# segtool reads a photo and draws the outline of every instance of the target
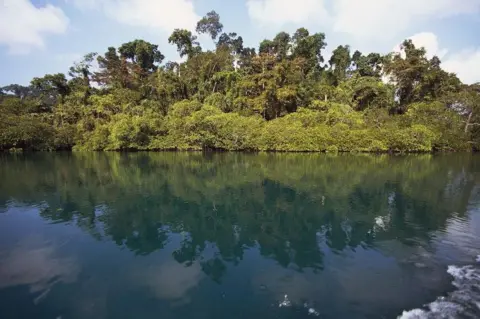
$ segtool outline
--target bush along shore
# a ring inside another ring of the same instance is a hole
[[[67,75],[60,73],[34,78],[28,86],[12,84],[0,89],[0,151],[42,150],[199,150],[203,149],[261,151],[392,152],[471,151],[480,148],[480,84],[463,84],[455,74],[444,71],[438,57],[428,58],[424,49],[416,47],[410,39],[403,42],[400,53],[383,54],[354,51],[347,45],[337,46],[329,59],[325,58],[326,38],[323,33],[313,33],[302,27],[293,34],[280,32],[272,39],[264,39],[257,48],[245,47],[242,37],[233,32],[226,32],[218,14],[212,11],[199,21],[195,30],[175,29],[167,41],[175,46],[184,62],[167,62],[158,45],[136,39],[117,47],[109,47],[104,54],[90,53],[71,67]],[[197,39],[198,34],[208,34],[213,42],[206,44],[209,50],[203,49]]]

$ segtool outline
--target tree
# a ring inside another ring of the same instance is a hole
[[[108,49],[102,54],[90,53],[70,68],[68,80],[64,74],[50,74],[33,79],[30,86],[10,85],[0,89],[0,149],[23,148],[32,149],[127,150],[151,150],[217,148],[227,150],[338,151],[399,151],[464,150],[472,146],[480,150],[480,85],[464,86],[456,75],[444,71],[439,57],[428,58],[423,48],[416,48],[410,40],[403,42],[401,54],[360,53],[343,44],[334,49],[328,61],[324,61],[325,37],[324,33],[311,33],[305,28],[299,28],[295,33],[279,32],[273,38],[261,41],[256,49],[244,46],[244,39],[235,32],[224,32],[219,15],[213,10],[198,22],[195,33],[182,29],[174,29],[168,43],[175,45],[183,61],[163,63],[164,57],[156,44],[138,39]],[[202,51],[196,34],[208,34],[215,42],[215,50]]]
[[[461,83],[456,76],[441,69],[440,64],[440,60],[437,56],[429,60],[426,56],[426,52],[424,48],[416,48],[411,40],[405,40],[401,47],[402,52],[394,54],[390,59],[386,59],[385,66],[386,73],[395,84],[399,105],[396,112],[403,113],[408,109],[408,105],[415,102],[419,102],[425,99],[431,100],[439,98],[453,92],[458,92]]]
[[[1,90],[3,96],[7,96],[12,95],[22,100],[28,98],[34,98],[38,97],[40,93],[38,89],[32,86],[24,86],[16,84],[12,84],[1,88],[0,90]]]
[[[200,34],[205,34],[205,33],[209,34],[214,41],[216,40],[217,36],[221,33],[223,29],[223,25],[220,21],[220,17],[215,11],[211,11],[198,22],[196,28],[196,32]]]
[[[222,33],[222,36],[221,34],[217,43],[217,48],[224,46],[228,47],[232,53],[232,54],[236,55],[240,55],[243,51],[244,50],[243,43],[243,38],[235,33]]]
[[[291,43],[291,38],[289,34],[285,32],[281,32],[277,34],[273,40],[273,42],[275,49],[275,53],[278,60],[282,60],[288,58],[286,57],[290,55]]]
[[[196,36],[193,35],[190,31],[183,29],[175,29],[171,35],[168,40],[170,44],[173,44],[177,46],[177,50],[181,57],[187,56],[192,57],[197,53],[201,52],[201,48]]]
[[[395,104],[394,99],[394,86],[384,83],[380,80],[374,77],[364,77],[354,76],[347,81],[344,85],[348,91],[352,92],[351,103],[354,109],[361,111],[368,109],[366,108],[390,109],[394,108]]]
[[[69,82],[70,89],[74,91],[77,90],[83,92],[83,103],[86,104],[91,93],[91,79],[93,74],[91,70],[93,62],[98,55],[98,54],[93,52],[85,55],[82,61],[76,63],[70,68],[69,72],[69,76],[73,78]]]
[[[98,56],[97,60],[99,67],[99,71],[95,73],[94,77],[95,81],[102,85],[112,88],[123,88],[128,87],[131,80],[130,76],[128,73],[128,69],[126,60],[121,58],[117,53],[117,49],[113,47],[109,47],[106,53],[102,56]]]
[[[480,137],[480,130],[476,127],[480,127],[480,84],[477,83],[472,85],[466,85],[457,93],[446,97],[446,100],[450,108],[463,115],[465,124],[464,128],[464,132],[467,133],[471,132],[477,142]]]
[[[274,55],[275,53],[275,45],[273,41],[265,39],[265,40],[262,41],[259,46],[259,54],[265,54]]]
[[[164,55],[158,50],[158,46],[150,43],[143,40],[134,40],[134,41],[126,43],[121,46],[118,51],[122,57],[128,60],[132,63],[137,66],[143,77],[148,74],[157,70],[158,66],[164,59]]]
[[[384,57],[377,53],[371,53],[366,56],[364,56],[361,52],[356,50],[352,57],[352,61],[353,67],[352,65],[353,72],[358,74],[361,76],[373,77],[380,78],[382,75],[382,68],[385,61]]]
[[[63,73],[51,74],[53,75],[48,74],[43,77],[39,78],[39,77],[34,78],[31,82],[32,87],[39,90],[41,95],[41,102],[46,108],[50,108],[57,102],[57,98],[60,97],[60,103],[63,103],[64,99],[68,95],[70,91],[70,87],[68,85],[66,77]]]
[[[346,80],[348,70],[351,64],[350,49],[351,48],[347,45],[343,46],[338,46],[332,53],[332,55],[329,61],[331,71],[334,77],[334,85],[338,85],[342,81]]]
[[[304,28],[299,28],[295,33],[292,38],[293,41],[292,46],[293,50],[292,55],[295,58],[303,58],[308,62],[304,71],[305,75],[311,72],[319,73],[321,69],[321,65],[324,61],[322,54],[322,50],[326,47],[325,34],[321,33],[316,33],[312,35],[309,34],[308,30]]]

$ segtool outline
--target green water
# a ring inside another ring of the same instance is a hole
[[[38,153],[21,155],[0,155],[0,318],[262,318],[395,318],[399,317],[440,318],[449,314],[454,318],[474,318],[480,316],[480,274],[477,260],[480,250],[480,156],[466,154],[398,156],[297,154],[107,153]]]

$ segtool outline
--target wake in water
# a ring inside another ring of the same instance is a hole
[[[310,316],[318,316],[320,315],[318,311],[314,308],[309,306],[309,304],[305,302],[303,305],[304,308],[307,309],[307,314]],[[288,295],[285,295],[283,301],[279,303],[279,307],[291,307],[292,305],[291,301],[288,299]]]
[[[398,319],[445,319],[468,318],[480,318],[480,267],[470,265],[465,267],[449,266],[447,272],[454,277],[452,284],[457,288],[445,297],[440,297],[435,301],[425,306],[424,309],[414,309],[409,311],[405,311]],[[477,262],[480,262],[480,256],[477,256]]]

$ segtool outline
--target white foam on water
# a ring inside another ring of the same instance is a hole
[[[397,319],[444,319],[467,318],[480,318],[480,269],[473,266],[448,266],[447,272],[455,279],[451,282],[457,289],[444,297],[440,297],[435,301],[429,304],[425,305],[423,309],[414,309],[409,311],[405,311]]]
[[[291,303],[289,299],[288,300],[288,295],[284,295],[284,299],[283,301],[279,303],[279,307],[290,307],[291,305]]]
[[[309,304],[305,302],[303,305],[304,308],[307,309],[307,314],[310,316],[320,316],[320,313],[314,308],[309,306]],[[278,306],[281,308],[284,307],[291,307],[292,305],[291,301],[288,299],[288,295],[284,295],[284,300],[281,302],[280,302]],[[299,305],[297,304],[293,306],[296,308],[298,308]]]
[[[308,303],[304,303],[304,308],[307,308],[308,310],[308,315],[311,316],[320,316],[320,314],[315,308],[311,307],[310,307]]]
[[[379,216],[375,217],[374,222],[375,223],[373,229],[374,232],[382,231],[386,231],[388,228],[390,224],[391,218],[390,214],[388,214],[384,216]]]
[[[472,266],[456,267],[458,266],[449,266],[447,272],[452,275],[455,279],[453,282],[454,285],[458,287],[460,285],[464,284],[464,280],[474,281],[478,283],[480,283],[480,270]]]
[[[476,261],[479,262],[480,262],[480,255],[478,255]]]
[[[318,311],[317,311],[313,308],[309,308],[308,310],[308,314],[314,316],[318,316],[320,315]]]
[[[426,317],[426,313],[424,310],[418,309],[414,309],[409,311],[404,311],[402,315],[397,318],[401,319],[415,319],[428,318]]]
[[[378,216],[379,217],[375,217],[375,221],[376,225],[383,229],[385,229],[386,225],[385,227],[385,223],[382,217]]]

